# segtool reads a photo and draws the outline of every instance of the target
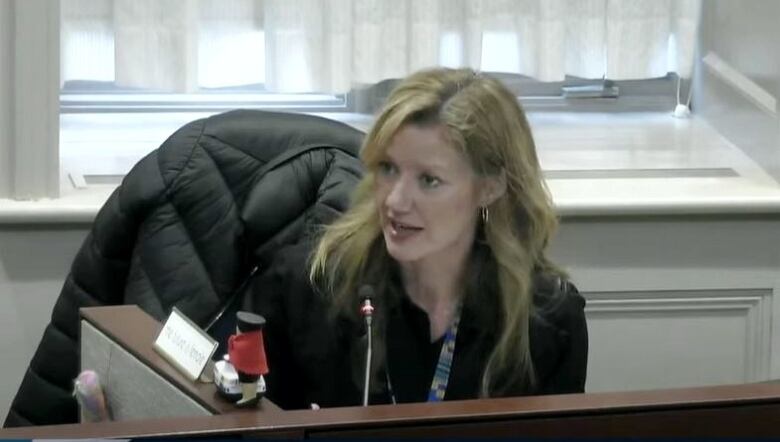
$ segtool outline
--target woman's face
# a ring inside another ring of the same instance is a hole
[[[423,259],[442,259],[449,261],[468,252],[474,240],[480,202],[484,199],[479,185],[480,181],[465,158],[448,141],[443,125],[432,125],[422,126],[407,124],[400,129],[392,139],[383,159],[377,167],[374,193],[387,250],[391,257],[402,263],[419,261]]]

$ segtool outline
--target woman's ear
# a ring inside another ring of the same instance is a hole
[[[504,195],[506,191],[507,185],[505,172],[502,169],[499,174],[487,176],[482,178],[483,181],[481,189],[480,202],[480,206],[484,207],[488,206]]]

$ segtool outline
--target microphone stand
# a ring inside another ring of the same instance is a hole
[[[370,376],[372,356],[372,316],[369,314],[365,316],[365,320],[367,328],[367,345],[365,369],[363,393],[363,407],[368,405]],[[367,305],[370,306],[370,301],[367,301]]]
[[[370,383],[372,356],[372,321],[374,309],[371,300],[373,296],[373,288],[369,285],[363,285],[359,291],[359,297],[363,300],[360,312],[365,321],[367,334],[367,344],[363,394],[363,406],[368,406]]]

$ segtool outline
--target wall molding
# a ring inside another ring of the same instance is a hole
[[[721,289],[644,291],[586,292],[582,294],[587,300],[586,314],[589,321],[623,317],[638,314],[648,317],[674,316],[678,318],[719,315],[732,317],[736,315],[744,318],[746,326],[745,335],[745,382],[769,380],[772,357],[772,303],[775,290],[771,287],[753,289]]]
[[[710,51],[702,58],[702,62],[709,72],[740,93],[749,99],[770,115],[777,116],[777,100],[775,96],[762,87],[728,63],[720,57],[714,51]]]

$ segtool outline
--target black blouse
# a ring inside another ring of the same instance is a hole
[[[324,406],[360,405],[365,347],[364,329],[346,319],[330,320],[327,301],[310,286],[307,271],[309,247],[300,244],[277,252],[273,265],[256,278],[243,307],[263,315],[267,321],[264,336],[270,372],[266,377],[269,398],[284,409],[308,408],[312,402]],[[572,284],[554,279],[536,278],[534,309],[529,323],[531,352],[537,383],[533,390],[520,386],[506,390],[503,396],[584,392],[588,342],[583,299]],[[399,302],[387,306],[384,361],[372,381],[371,404],[391,403],[388,380],[397,403],[426,401],[444,338],[431,342],[428,315],[405,296],[401,296]],[[488,328],[480,325],[486,323],[485,312],[477,302],[464,302],[445,400],[478,399],[483,371],[496,338]]]
[[[386,339],[387,351],[385,357],[388,373],[387,379],[392,387],[392,394],[398,403],[409,402],[423,402],[427,399],[444,340],[443,336],[431,343],[429,318],[426,313],[407,298],[403,297],[399,306],[392,311],[387,324]],[[480,341],[478,334],[470,322],[469,312],[464,310],[458,331],[445,400],[468,399],[478,396],[481,376],[490,348]]]

